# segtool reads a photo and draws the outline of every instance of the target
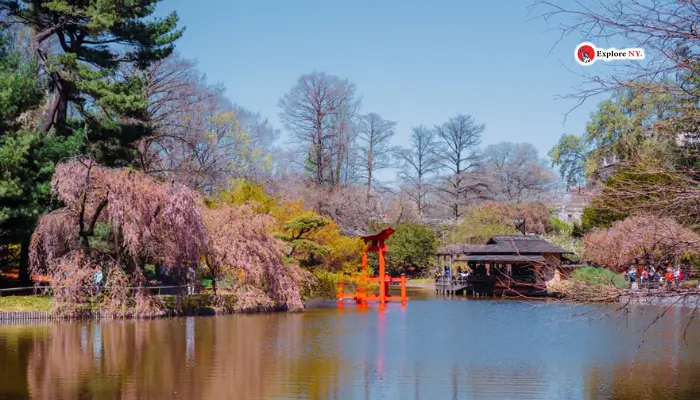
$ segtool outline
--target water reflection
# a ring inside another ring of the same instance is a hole
[[[593,398],[667,399],[697,398],[700,393],[700,328],[695,324],[688,325],[687,342],[682,339],[689,319],[682,310],[673,310],[649,330],[644,330],[658,310],[636,309],[625,318],[605,319],[592,324],[582,320],[570,320],[570,307],[558,304],[530,304],[513,301],[430,300],[410,302],[407,307],[391,304],[383,308],[312,309],[302,314],[250,315],[146,321],[118,321],[88,324],[68,323],[21,326],[0,326],[0,398],[66,399],[87,398],[230,398],[261,399],[290,398],[319,399],[335,398],[522,399],[586,399]]]

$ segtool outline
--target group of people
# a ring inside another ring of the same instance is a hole
[[[676,290],[680,287],[680,283],[684,277],[680,266],[673,267],[671,263],[664,271],[663,266],[657,270],[652,266],[644,267],[640,270],[635,266],[631,266],[629,270],[625,272],[625,277],[631,284],[633,289],[638,288],[640,284],[642,288],[658,288],[665,287],[670,289],[675,286]]]
[[[468,269],[463,270],[461,266],[458,266],[456,270],[456,274],[453,274],[450,268],[447,268],[443,271],[441,271],[436,267],[434,271],[434,275],[436,282],[439,278],[443,277],[452,279],[457,278],[464,278],[469,277],[470,273]]]

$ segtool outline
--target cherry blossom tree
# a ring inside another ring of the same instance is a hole
[[[584,259],[613,269],[619,272],[632,263],[648,260],[652,262],[677,261],[683,256],[700,253],[700,236],[669,218],[660,218],[644,216],[632,216],[621,221],[615,222],[611,228],[594,230],[584,237],[583,248]]]
[[[203,214],[209,237],[208,249],[205,256],[207,266],[215,279],[227,276],[236,277],[239,284],[236,292],[240,305],[248,309],[268,308],[278,304],[292,311],[304,309],[299,288],[302,283],[311,279],[310,274],[297,266],[285,262],[284,245],[280,240],[276,239],[272,231],[275,223],[274,219],[266,214],[256,214],[248,204],[239,207],[223,206],[206,209]],[[217,290],[214,282],[213,290]]]
[[[93,275],[99,269],[105,270],[108,299],[106,311],[125,310],[130,303],[130,288],[136,288],[136,313],[151,313],[153,304],[145,289],[144,271],[146,263],[159,263],[185,283],[194,278],[185,272],[199,267],[204,259],[215,277],[226,276],[237,278],[241,290],[237,294],[240,308],[269,308],[282,306],[290,310],[303,309],[300,286],[310,277],[297,267],[284,263],[283,244],[273,236],[270,228],[274,222],[269,215],[255,213],[250,206],[205,208],[204,202],[198,193],[182,185],[159,181],[143,173],[128,169],[113,169],[102,167],[89,159],[77,158],[58,165],[52,181],[52,194],[66,206],[41,217],[30,245],[31,273],[48,275],[51,279],[56,304],[79,307],[86,304],[94,292]]]

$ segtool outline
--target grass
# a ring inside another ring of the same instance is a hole
[[[698,288],[698,285],[699,283],[697,279],[692,280],[682,281],[679,285],[683,288],[693,289]]]
[[[51,311],[51,296],[5,296],[0,298],[0,312],[24,312],[47,311]]]
[[[629,283],[624,278],[624,274],[617,274],[610,270],[603,268],[597,268],[588,266],[575,269],[571,276],[571,280],[597,286],[610,285],[611,283],[616,287],[620,289],[629,288]]]
[[[409,278],[408,280],[409,282],[422,283],[433,283],[435,282],[435,278]]]
[[[205,289],[212,289],[212,278],[203,278],[201,281],[202,288]]]

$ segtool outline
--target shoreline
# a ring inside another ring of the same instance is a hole
[[[435,283],[433,282],[415,282],[407,281],[406,286],[407,289],[419,289],[434,290],[435,288]]]
[[[242,311],[230,311],[223,308],[203,308],[195,310],[178,311],[172,310],[164,310],[160,312],[149,315],[108,315],[98,312],[92,312],[79,315],[62,315],[49,311],[36,311],[0,312],[0,325],[5,325],[33,321],[49,321],[56,322],[61,321],[116,320],[151,320],[165,318],[197,316],[211,316],[241,314],[256,314],[282,312],[287,312],[287,309],[256,310]]]
[[[41,321],[54,322],[62,321],[113,320],[148,320],[164,318],[198,316],[221,316],[239,314],[261,314],[266,313],[289,312],[285,307],[266,308],[234,309],[219,307],[199,307],[201,308],[169,309],[163,310],[147,315],[126,314],[120,315],[111,315],[97,311],[87,312],[76,315],[66,315],[58,314],[52,311],[0,311],[0,325],[6,325],[28,323]],[[700,306],[700,288],[675,292],[657,291],[651,292],[626,290],[621,292],[614,304],[665,307],[696,308]],[[336,299],[310,298],[304,304],[304,309],[299,312],[312,309],[333,307],[336,303]],[[407,284],[407,289],[434,290],[435,284],[431,282],[416,282]],[[557,300],[584,303],[612,303],[609,301],[592,301],[578,300],[564,296]],[[538,300],[547,300],[556,296],[546,296]]]

